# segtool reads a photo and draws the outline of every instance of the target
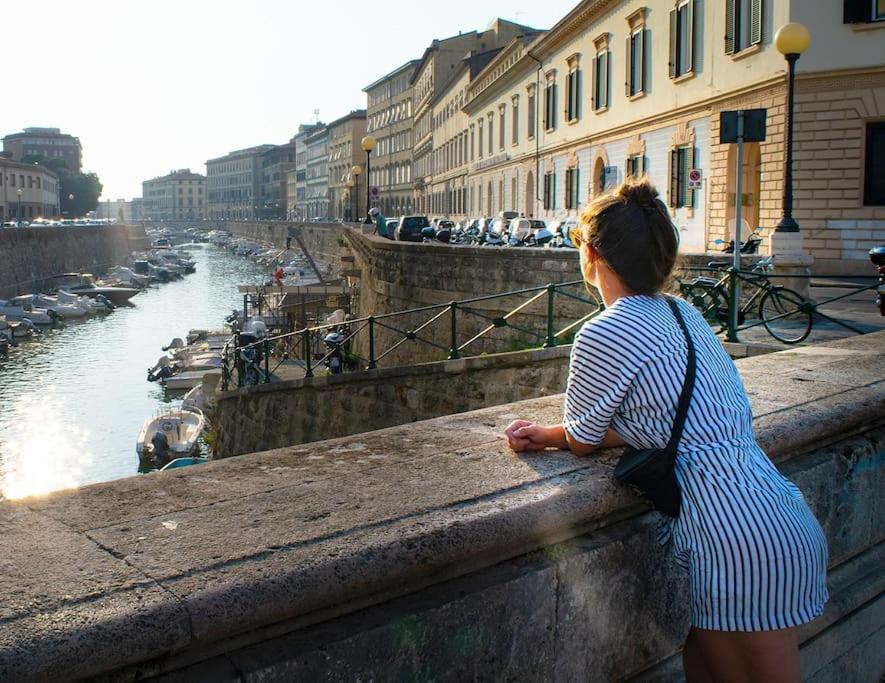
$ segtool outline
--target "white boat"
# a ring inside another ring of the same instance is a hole
[[[123,266],[117,266],[109,271],[107,280],[110,282],[118,282],[133,287],[144,288],[149,286],[151,279],[147,274],[139,274],[135,272],[130,268]]]
[[[141,461],[152,461],[156,465],[161,467],[176,458],[189,456],[198,453],[198,440],[206,424],[204,414],[198,410],[169,410],[160,413],[144,422],[135,447]]]
[[[34,325],[26,319],[18,322],[7,321],[5,316],[0,315],[0,334],[15,346],[18,340],[27,339],[33,336],[35,329]]]
[[[186,391],[192,389],[193,387],[201,385],[205,374],[216,370],[216,368],[204,368],[204,369],[178,373],[162,380],[164,387],[170,391]]]
[[[10,300],[10,303],[25,307],[35,307],[42,308],[55,313],[59,319],[64,320],[82,318],[88,316],[90,312],[88,309],[80,307],[75,303],[61,301],[56,297],[40,294],[30,294],[18,296]]]
[[[42,308],[36,308],[32,306],[27,306],[16,305],[11,302],[4,300],[0,300],[0,315],[4,316],[9,320],[27,320],[36,325],[50,325],[56,322],[58,316],[54,313]]]

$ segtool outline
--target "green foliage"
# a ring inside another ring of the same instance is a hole
[[[23,163],[36,163],[54,172],[59,178],[59,192],[61,203],[61,213],[69,217],[80,217],[93,210],[97,207],[103,186],[98,177],[95,173],[74,173],[69,170],[64,160],[50,158],[39,155],[27,155],[22,159]]]

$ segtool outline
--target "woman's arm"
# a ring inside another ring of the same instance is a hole
[[[575,455],[582,456],[588,455],[597,449],[618,447],[627,445],[619,435],[609,428],[602,442],[596,445],[584,444],[574,439],[566,431],[562,425],[544,426],[523,420],[515,420],[505,431],[510,447],[517,452],[542,450],[546,448],[555,448],[565,450],[571,450]]]

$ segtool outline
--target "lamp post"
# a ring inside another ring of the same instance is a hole
[[[376,145],[375,139],[372,136],[368,135],[362,138],[361,145],[362,149],[366,152],[367,165],[366,169],[367,173],[367,178],[366,187],[367,185],[366,217],[365,222],[370,224],[371,220],[369,213],[371,208],[370,193],[371,180],[370,165],[370,161],[371,153],[374,149]]]
[[[775,46],[784,55],[788,65],[788,94],[786,128],[786,153],[782,217],[776,228],[776,232],[799,232],[799,227],[792,215],[793,195],[793,178],[792,174],[793,152],[793,126],[795,75],[795,65],[800,56],[807,48],[810,42],[810,34],[804,25],[797,23],[788,23],[780,28],[775,34]]]
[[[351,170],[351,175],[348,179],[346,184],[347,188],[345,192],[347,204],[348,222],[352,222],[354,219],[354,180]]]
[[[21,222],[23,218],[22,202],[23,190],[22,188],[17,189],[18,210],[18,214],[19,222]]]
[[[353,202],[354,206],[353,213],[353,221],[358,223],[356,213],[356,206],[358,206],[359,188],[359,177],[362,172],[362,167],[358,165],[354,165],[351,170],[354,179],[355,191],[353,194]]]

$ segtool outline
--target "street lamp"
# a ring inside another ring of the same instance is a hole
[[[347,188],[345,192],[347,204],[348,204],[347,213],[349,222],[354,220],[354,198],[355,194],[354,185],[354,179],[351,171],[351,175],[348,179],[346,185]]]
[[[371,153],[374,149],[376,145],[375,139],[372,136],[368,135],[362,138],[361,145],[362,149],[366,152],[367,162],[367,210],[365,222],[367,223],[371,223],[369,212],[371,208],[370,195],[371,176],[370,169],[370,161]]]
[[[23,193],[23,189],[19,188],[17,189],[18,209],[19,221],[23,220],[22,199]]]
[[[795,65],[800,56],[807,48],[810,42],[810,33],[804,25],[797,23],[789,23],[779,28],[775,36],[775,43],[777,50],[785,56],[788,64],[788,98],[786,132],[786,158],[783,201],[782,217],[776,228],[776,232],[799,232],[799,227],[792,215],[793,194],[792,169],[793,155],[792,151],[793,139],[794,94],[795,80]]]
[[[353,176],[356,189],[355,190],[353,198],[354,200],[354,210],[353,221],[358,222],[356,214],[356,206],[358,205],[359,189],[359,177],[362,172],[362,167],[358,165],[354,165],[351,170]],[[368,186],[368,179],[367,184]]]

